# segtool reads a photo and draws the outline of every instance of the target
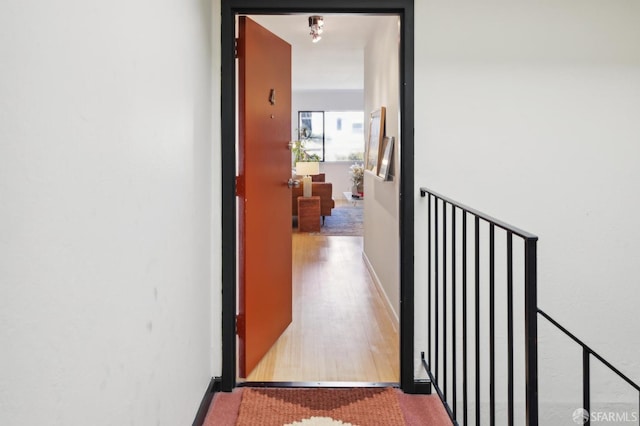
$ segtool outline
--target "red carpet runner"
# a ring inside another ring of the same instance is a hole
[[[451,425],[448,417],[438,398],[431,395],[406,395],[398,390],[389,388],[340,388],[336,389],[316,388],[307,389],[295,388],[247,388],[236,390],[232,393],[222,393],[216,394],[204,424],[208,426],[335,426],[384,426]]]

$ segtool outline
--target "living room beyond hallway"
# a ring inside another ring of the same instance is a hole
[[[378,289],[373,281],[362,257],[363,237],[351,236],[326,236],[317,234],[293,233],[293,321],[246,380],[253,381],[342,381],[399,382],[399,340],[397,324]]]

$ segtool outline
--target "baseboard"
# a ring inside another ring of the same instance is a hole
[[[399,318],[393,307],[393,305],[389,299],[387,294],[383,287],[381,282],[374,269],[365,252],[363,250],[362,255],[365,264],[379,293],[382,295],[385,302],[384,304],[389,314],[394,321],[393,325],[397,333],[399,330]]]
[[[428,395],[432,393],[432,385],[430,380],[428,379],[414,379],[413,392],[413,394],[426,395]]]
[[[192,426],[201,426],[203,425],[210,406],[212,400],[216,392],[219,392],[221,389],[221,377],[212,378],[203,397],[197,413]]]

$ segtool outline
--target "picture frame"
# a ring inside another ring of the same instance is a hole
[[[383,105],[381,108],[372,112],[370,116],[369,133],[367,144],[367,151],[365,169],[370,171],[377,175],[379,167],[379,160],[381,156],[381,150],[383,138],[385,130],[385,121],[386,109]]]
[[[390,175],[389,174],[391,167],[391,163],[393,155],[393,147],[395,139],[394,137],[384,137],[382,148],[382,155],[380,159],[380,163],[378,173],[378,177],[385,181],[389,179]]]

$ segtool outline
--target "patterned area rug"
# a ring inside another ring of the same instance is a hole
[[[203,426],[267,425],[288,426],[306,426],[310,425],[333,426],[337,425],[370,426],[400,425],[413,426],[448,426],[452,424],[437,395],[408,395],[397,389],[369,388],[342,388],[338,389],[316,388],[237,388],[229,393],[217,393],[214,397]],[[398,418],[398,406],[403,416]],[[392,413],[392,420],[387,420],[388,415]],[[240,423],[240,415],[244,423]]]
[[[293,426],[372,425],[401,426],[405,424],[401,410],[393,389],[386,388],[326,389],[307,389],[249,388],[244,391],[237,421],[237,426]]]
[[[321,229],[319,235],[334,236],[363,236],[363,209],[361,205],[354,206],[350,203],[348,204],[338,204],[332,211],[332,215],[325,218],[325,222]],[[298,232],[297,225],[297,217],[293,216],[293,233]]]

